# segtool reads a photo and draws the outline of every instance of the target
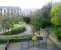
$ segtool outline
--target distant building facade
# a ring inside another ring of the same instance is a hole
[[[20,16],[21,14],[21,9],[18,7],[12,7],[4,6],[0,6],[0,16]]]

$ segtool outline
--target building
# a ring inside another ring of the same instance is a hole
[[[6,6],[0,6],[0,16],[17,16],[21,15],[21,9],[18,7]]]

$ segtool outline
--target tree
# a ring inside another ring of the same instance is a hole
[[[51,19],[51,23],[55,25],[56,26],[61,26],[61,1],[60,3],[56,3],[51,10],[51,17],[52,15]]]
[[[59,40],[61,41],[61,2],[58,3],[57,3],[52,7],[51,11],[51,15],[52,17],[51,18],[51,23],[54,25],[53,30],[55,31],[53,31],[56,35]]]
[[[41,10],[42,15],[44,19],[43,26],[44,27],[50,26],[51,24],[50,20],[51,16],[50,11],[52,7],[52,5],[53,4],[49,3],[48,4],[44,6]]]
[[[37,30],[40,30],[40,28],[44,28],[51,25],[50,19],[51,15],[50,17],[50,12],[52,5],[50,2],[49,4],[45,6],[41,9],[38,10],[33,14],[32,19],[32,23],[33,27]]]
[[[9,31],[10,25],[9,18],[7,17],[5,17],[3,21],[2,19],[2,23],[1,23],[3,28],[3,32],[4,32],[8,29]]]
[[[2,27],[3,33],[4,31],[4,22],[2,21],[6,18],[4,16],[0,16],[0,26]],[[0,27],[0,29],[1,29],[1,28]]]

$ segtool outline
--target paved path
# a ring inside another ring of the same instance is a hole
[[[48,42],[47,45],[47,49],[46,46],[42,48],[38,48],[36,47],[37,45],[36,46],[37,42],[34,47],[30,47],[32,46],[32,42],[29,42],[29,43],[25,41],[26,42],[22,42],[12,43],[8,46],[8,50],[59,50],[51,41],[51,40],[46,41]],[[0,48],[2,50],[4,50],[6,44],[4,44],[2,45],[1,43]],[[42,46],[42,41],[41,44]],[[45,45],[45,44],[44,43],[44,45]]]
[[[36,47],[38,44],[37,43],[33,45],[35,45],[34,47],[30,47],[32,46],[32,42],[28,43],[29,42],[23,42],[13,43],[9,45],[8,50],[58,50],[58,48],[50,41],[52,40],[48,40],[47,43],[47,48],[45,43],[44,46],[42,48],[38,48]],[[42,47],[42,42],[40,43],[41,45]]]
[[[23,42],[13,43],[9,45],[8,50],[58,50],[58,49],[53,42],[49,39],[47,39],[47,47],[45,42],[45,44],[42,44],[43,42],[41,39],[40,44],[42,46],[44,47],[41,48],[34,47],[32,46],[33,44],[32,41],[28,42],[24,41],[26,42]],[[28,29],[27,33],[31,32],[32,30],[31,31],[31,26],[29,25],[27,25],[26,28],[27,31]],[[38,42],[34,44],[35,46],[39,45],[37,44]],[[44,45],[45,46],[43,46],[43,45]]]

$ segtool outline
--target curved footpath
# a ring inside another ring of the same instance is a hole
[[[14,35],[0,35],[0,40],[5,40],[16,39],[24,39],[30,37],[32,37],[32,32],[31,25],[27,24],[26,27],[26,31],[25,32]]]
[[[30,36],[31,37],[32,36],[32,32],[31,27],[30,25],[26,25],[26,31],[22,33],[15,35],[10,35],[12,36],[8,35],[10,36],[6,35],[5,34],[5,39],[3,35],[3,38],[2,37],[2,36],[1,35],[0,40],[2,38],[3,40],[13,39],[17,39],[22,38],[20,39],[28,38]],[[45,48],[41,48],[39,49],[42,50],[59,50],[51,40],[47,40],[47,49]],[[17,50],[15,49],[20,50],[20,44],[23,44],[19,42],[20,43],[18,43],[13,44],[12,42],[12,46],[10,43],[8,50]],[[0,49],[2,50],[6,50],[5,49],[6,44],[2,44],[4,45],[0,45]],[[40,50],[37,48],[31,47],[33,48],[29,48],[28,50],[35,50],[33,49],[38,50]],[[28,30],[28,31],[27,32],[27,30]],[[7,37],[6,38],[6,36],[7,36]],[[23,46],[22,45],[22,47],[23,47]],[[18,47],[19,47],[19,48],[18,49]],[[24,48],[24,50],[25,50],[25,49]],[[27,49],[26,49],[26,50],[27,50]]]
[[[0,35],[0,40],[5,40],[6,41],[12,39],[28,39],[26,38],[32,37],[32,30],[31,25],[26,25],[26,31],[25,32],[14,35]],[[7,44],[5,42],[4,44],[0,44],[0,50],[5,50],[5,48]]]

